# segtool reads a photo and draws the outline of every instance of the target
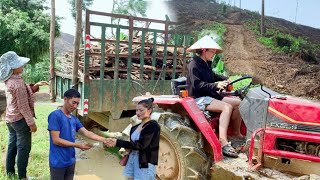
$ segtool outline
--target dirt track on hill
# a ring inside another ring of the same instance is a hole
[[[224,38],[224,60],[227,69],[230,74],[246,74],[255,76],[262,80],[265,85],[278,92],[295,96],[304,97],[315,100],[320,100],[320,69],[319,65],[307,63],[296,57],[290,57],[286,55],[278,54],[273,54],[270,49],[268,49],[255,40],[255,37],[252,32],[246,29],[241,25],[226,25],[227,30],[226,36]]]

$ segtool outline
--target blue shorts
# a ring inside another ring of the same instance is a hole
[[[156,170],[155,165],[149,163],[148,166],[148,168],[139,168],[139,155],[138,151],[132,151],[129,156],[129,158],[123,172],[123,175],[128,178],[132,178],[135,180],[155,180],[156,172]]]
[[[204,96],[206,97],[200,97],[195,99],[196,103],[200,109],[201,111],[205,111],[206,107],[213,101],[213,98],[208,96]]]

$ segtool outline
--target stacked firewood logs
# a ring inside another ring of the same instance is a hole
[[[114,79],[116,74],[118,75],[118,79],[127,79],[129,73],[132,80],[149,80],[153,79],[157,80],[162,71],[164,75],[165,79],[172,79],[174,74],[174,78],[178,78],[183,73],[183,60],[184,48],[180,47],[176,48],[176,69],[173,68],[175,63],[174,58],[174,46],[167,46],[167,58],[165,66],[163,62],[165,50],[163,45],[156,45],[156,52],[153,52],[153,44],[145,44],[142,51],[141,43],[132,43],[131,66],[131,73],[128,72],[128,62],[129,52],[128,43],[121,41],[119,45],[118,56],[116,52],[116,43],[113,41],[107,41],[106,43],[104,65],[104,79]],[[100,67],[101,63],[101,45],[91,45],[90,51],[89,70],[89,75],[90,79],[100,79],[101,69]],[[66,52],[63,56],[59,57],[56,69],[60,74],[68,75],[72,75],[73,63],[73,52]],[[79,68],[78,73],[80,79],[84,74],[84,49],[81,47],[79,58]],[[140,59],[143,59],[143,67],[141,67]],[[116,62],[116,58],[118,58],[119,62]],[[190,59],[187,56],[185,60]],[[161,70],[165,67],[165,71]],[[153,56],[156,59],[153,61]]]

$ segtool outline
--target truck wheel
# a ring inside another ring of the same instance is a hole
[[[199,134],[193,129],[182,124],[182,119],[179,115],[171,113],[162,113],[159,118],[158,122],[161,128],[160,139],[159,160],[157,168],[157,178],[160,179],[182,180],[197,179],[203,180],[207,179],[209,170],[211,166],[211,161],[204,152],[201,147],[202,141],[201,134]]]

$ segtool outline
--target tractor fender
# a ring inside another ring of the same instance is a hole
[[[218,138],[215,133],[215,130],[213,129],[212,128],[200,109],[199,108],[196,103],[194,99],[189,97],[187,98],[183,98],[180,102],[183,106],[186,111],[204,137],[207,140],[211,147],[213,151],[214,159],[215,162],[221,161],[223,158],[221,145]]]

